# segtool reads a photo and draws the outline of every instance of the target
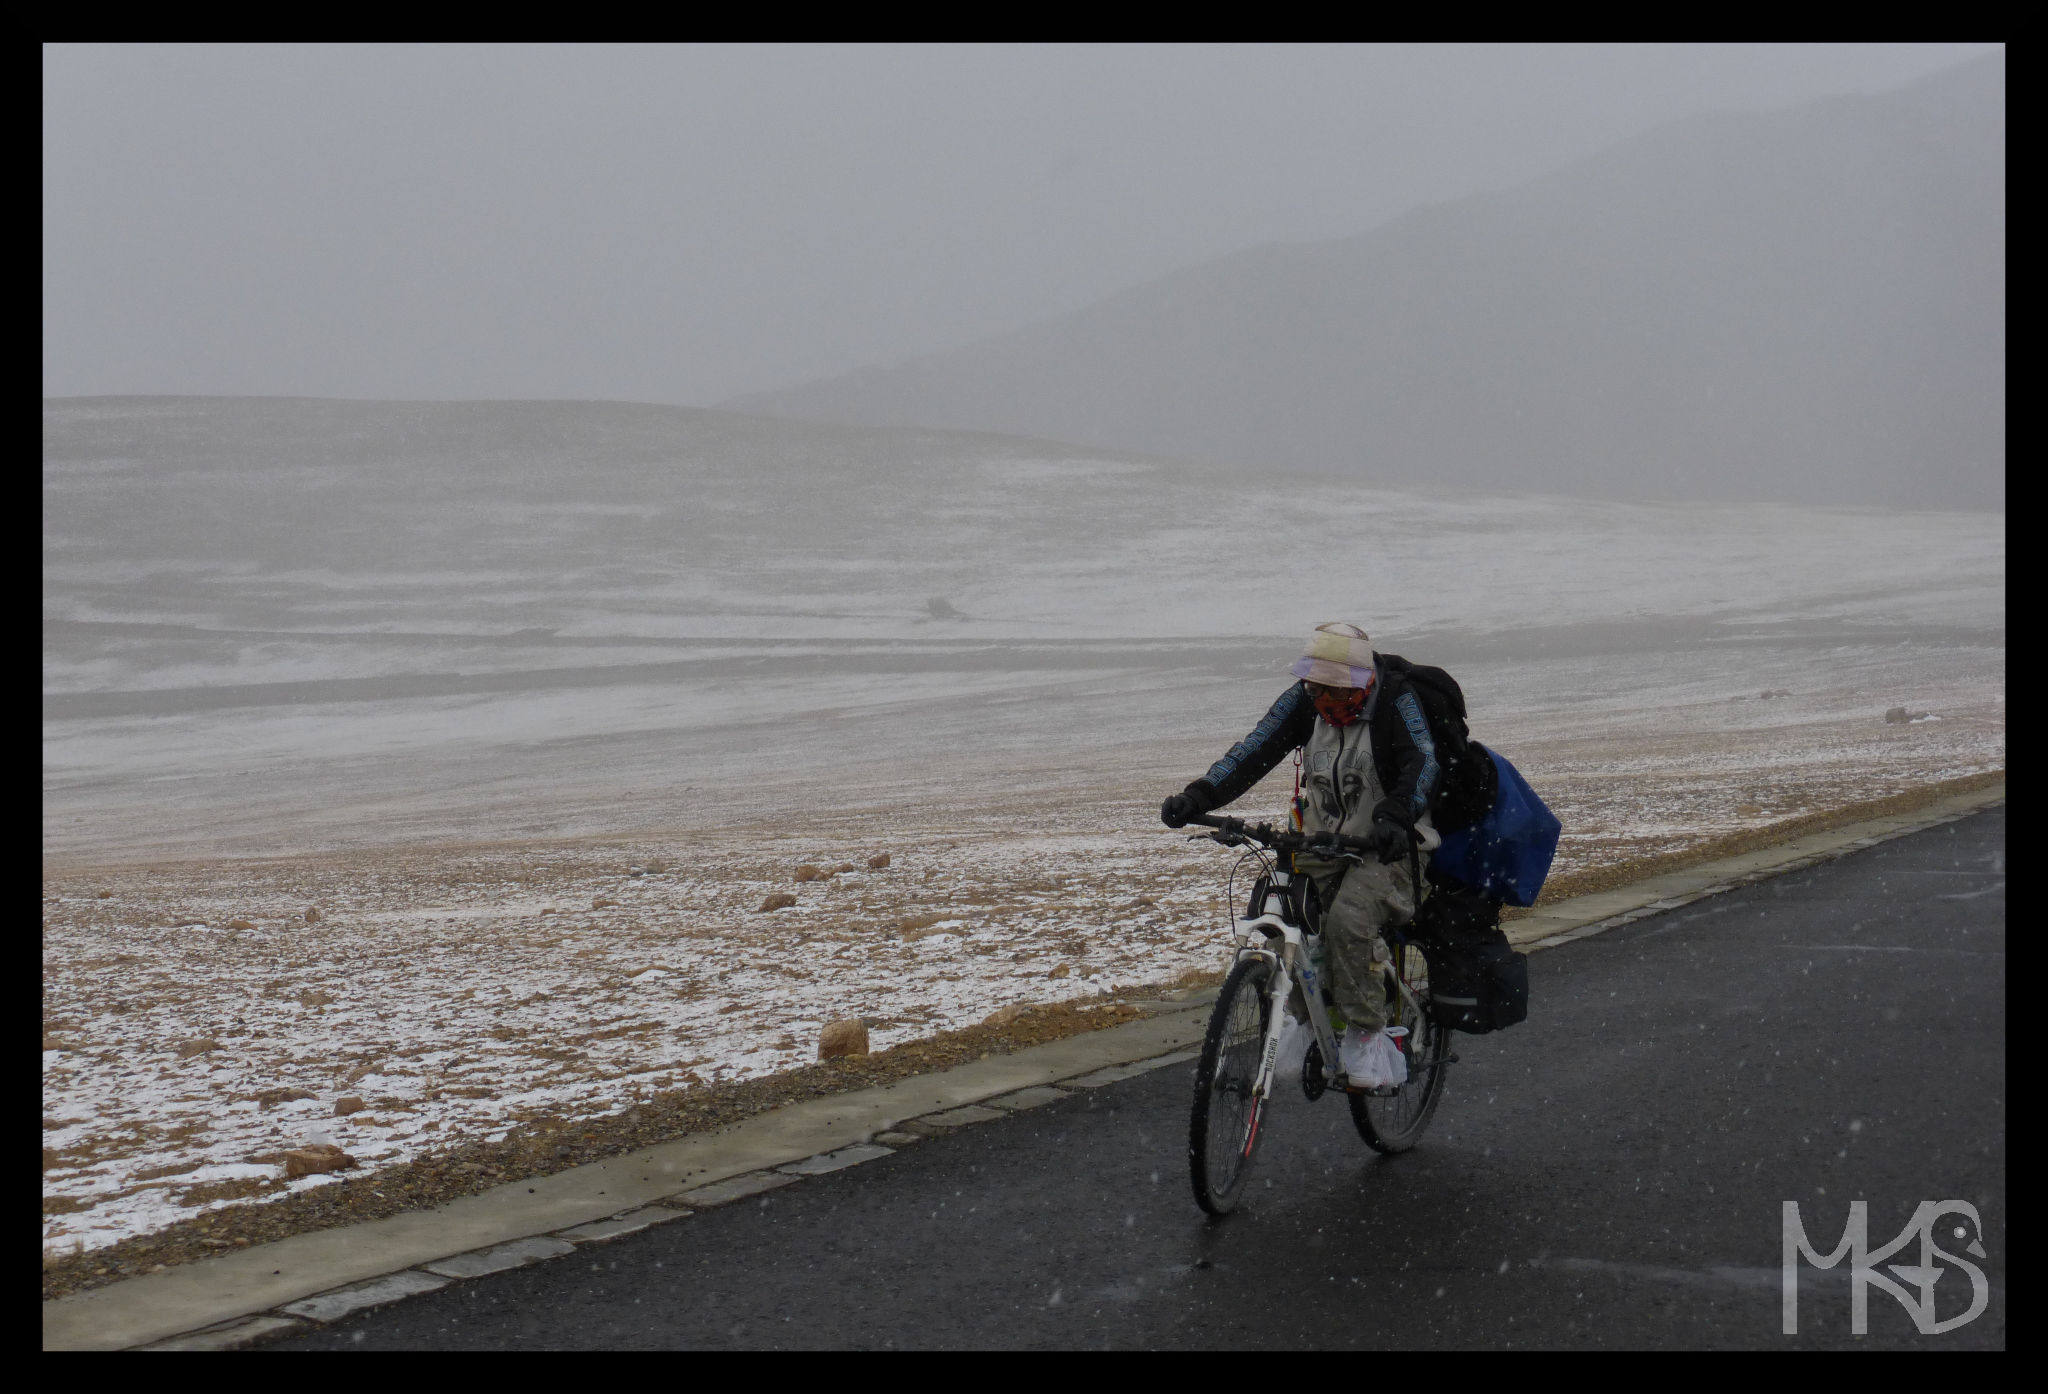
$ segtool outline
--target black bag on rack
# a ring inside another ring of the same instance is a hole
[[[1405,937],[1421,949],[1428,963],[1432,1016],[1448,1029],[1482,1035],[1524,1021],[1528,1011],[1527,956],[1512,949],[1498,922],[1500,903],[1462,885],[1432,881],[1432,888]]]

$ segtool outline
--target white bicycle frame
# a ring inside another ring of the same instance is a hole
[[[1271,1097],[1280,1039],[1287,1021],[1285,1005],[1290,989],[1298,985],[1322,1056],[1325,1074],[1333,1087],[1346,1088],[1346,1077],[1342,1074],[1336,1034],[1323,1003],[1319,974],[1304,952],[1303,926],[1287,922],[1287,890],[1294,876],[1276,864],[1268,873],[1268,890],[1262,914],[1233,920],[1240,942],[1237,956],[1260,956],[1280,967],[1269,988],[1268,1026],[1252,1095],[1255,1108],[1262,1111],[1263,1102]],[[1418,1020],[1422,1017],[1422,1005],[1396,969],[1391,952],[1382,967],[1393,989],[1410,1003]],[[1394,1095],[1396,1088],[1361,1091],[1379,1095]],[[1275,938],[1281,940],[1277,953],[1271,945]]]

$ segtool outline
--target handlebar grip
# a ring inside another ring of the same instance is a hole
[[[1371,840],[1340,834],[1313,836],[1304,835],[1304,846],[1314,848],[1329,847],[1339,851],[1358,852],[1369,852],[1374,850],[1375,845]]]

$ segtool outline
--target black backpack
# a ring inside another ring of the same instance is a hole
[[[1412,664],[1398,655],[1379,654],[1379,663],[1387,670],[1401,676],[1415,692],[1429,726],[1441,772],[1438,788],[1430,803],[1431,820],[1440,833],[1457,832],[1486,814],[1497,796],[1498,772],[1483,746],[1469,738],[1465,700],[1456,679],[1439,667]]]

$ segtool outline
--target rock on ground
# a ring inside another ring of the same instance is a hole
[[[308,1147],[288,1150],[284,1154],[285,1175],[289,1178],[311,1174],[338,1171],[353,1168],[356,1164],[355,1159],[332,1144],[315,1144]]]
[[[827,1023],[821,1032],[819,1044],[819,1060],[869,1054],[869,1039],[867,1025],[857,1017]]]

